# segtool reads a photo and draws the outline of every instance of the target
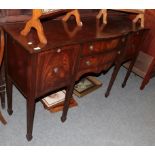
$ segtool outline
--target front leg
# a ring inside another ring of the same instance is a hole
[[[13,86],[12,82],[8,76],[6,76],[6,90],[7,96],[7,100],[8,104],[7,102],[8,109],[7,110],[9,115],[12,115],[13,112],[12,107],[12,90]]]
[[[69,106],[69,102],[72,96],[74,87],[74,83],[73,83],[67,87],[65,99],[64,103],[63,112],[61,117],[61,121],[64,122],[65,122],[66,118],[67,118],[67,114]]]
[[[119,63],[117,63],[112,74],[109,84],[107,90],[105,94],[105,97],[108,97],[110,93],[112,87],[117,75],[119,70],[121,66],[121,64]]]
[[[29,142],[32,138],[33,124],[34,120],[35,106],[35,99],[32,97],[28,97],[27,100],[27,133],[26,137]]]
[[[5,85],[5,81],[3,75],[4,77],[3,73],[4,75],[4,66],[2,66],[0,76],[0,95],[1,101],[1,105],[4,110],[5,106],[5,90],[6,86]]]
[[[4,110],[5,106],[5,87],[6,86],[2,85],[0,87],[0,95],[1,101],[1,105]]]
[[[132,59],[128,69],[126,75],[122,84],[122,88],[124,88],[126,85],[128,79],[131,73],[137,58],[138,54],[136,52],[136,54]]]

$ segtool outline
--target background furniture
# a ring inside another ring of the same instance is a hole
[[[0,40],[0,69],[2,69],[1,66],[3,57],[4,49],[4,33],[1,27],[0,29],[0,37],[1,35]],[[4,107],[4,102],[3,104],[5,96],[5,91],[1,88],[4,86],[1,86],[0,92],[1,90],[0,94],[2,107]],[[1,115],[1,110],[0,112],[0,121],[4,124],[6,124],[6,122],[2,114]]]
[[[141,84],[140,88],[142,91],[147,83],[148,85],[148,83],[150,79],[150,78],[154,76],[154,69],[155,61],[154,57],[148,54],[143,52],[139,52],[139,54],[133,67],[132,72],[133,72],[142,78],[143,78],[143,80]],[[130,62],[128,62],[123,65],[123,66],[128,69],[129,67]]]
[[[140,26],[143,27],[144,27],[144,15],[145,9],[116,9],[114,10],[119,11],[127,13],[131,13],[135,14],[136,17],[131,21],[135,24],[140,20]],[[104,19],[102,20],[104,24],[107,24],[107,19],[108,13],[107,9],[101,9],[97,15],[96,18],[99,19],[102,17]]]
[[[143,78],[143,80],[141,84],[140,89],[143,90],[146,84],[148,84],[151,78],[154,77],[155,73],[155,60],[154,62],[155,56],[155,43],[154,45],[155,39],[155,29],[154,25],[155,11],[154,9],[146,9],[144,13],[145,22],[144,23],[145,27],[149,28],[150,29],[145,39],[146,40],[141,43],[140,50],[141,52],[139,54],[138,59],[137,59],[132,71],[133,72]],[[129,62],[124,65],[128,70],[129,66]],[[126,82],[125,82],[121,85],[124,87]],[[131,17],[132,19],[135,17]]]
[[[30,19],[31,14],[32,10],[30,9],[0,9],[0,23],[16,22],[20,21],[24,21]]]
[[[146,53],[148,58],[149,60],[150,58],[150,63],[151,63],[148,68],[147,73],[145,76],[146,77],[143,81],[145,80],[147,82],[142,83],[144,84],[144,86],[149,82],[151,77],[154,77],[155,73],[155,65],[154,61],[155,57],[155,28],[154,24],[155,14],[155,9],[147,9],[145,12],[144,16],[145,18],[145,27],[149,28],[150,30],[147,37],[143,43],[142,48],[143,48],[142,52]],[[141,87],[142,90],[145,87]],[[152,59],[154,60],[151,60]]]
[[[123,87],[125,86],[128,79],[130,75],[132,69],[134,65],[138,55],[140,51],[140,46],[138,45],[141,45],[145,38],[147,33],[148,33],[148,30],[146,29],[142,29],[140,30],[136,32],[136,31],[130,35],[127,41],[126,47],[125,47],[124,51],[125,51],[121,58],[119,59],[121,60],[116,61],[114,71],[111,78],[109,85],[105,94],[105,97],[108,97],[114,81],[115,81],[115,79],[120,68],[123,64],[124,63],[129,61],[129,65],[128,70],[123,83],[122,86]]]

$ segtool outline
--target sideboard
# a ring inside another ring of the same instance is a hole
[[[86,74],[96,73],[100,73],[107,70],[114,65],[114,70],[106,94],[108,96],[122,63],[128,60],[132,60],[130,68],[132,69],[134,63],[142,40],[144,40],[145,34],[148,30],[143,28],[133,27],[132,22],[127,17],[122,17],[109,18],[108,24],[104,25],[94,17],[87,18],[82,18],[83,26],[81,27],[76,26],[75,20],[70,20],[66,23],[59,20],[48,20],[43,22],[44,31],[48,41],[46,45],[39,43],[39,41],[36,33],[33,29],[26,37],[21,36],[20,31],[24,28],[24,23],[8,24],[3,25],[5,33],[5,53],[6,75],[6,85],[8,105],[8,112],[11,116],[13,112],[12,107],[12,88],[13,84],[17,87],[22,94],[26,97],[27,103],[27,140],[31,140],[32,138],[33,123],[35,110],[35,105],[36,99],[41,98],[52,92],[56,91],[62,88],[66,88],[66,95],[63,112],[61,119],[62,123],[66,120],[68,109],[68,103],[70,98],[71,98],[75,82],[79,80],[80,77]],[[126,80],[130,73],[127,74]]]

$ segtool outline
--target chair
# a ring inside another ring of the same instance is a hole
[[[0,47],[0,68],[1,70],[1,66],[4,52],[4,33],[2,28],[0,28],[1,35],[0,42],[1,42]],[[0,110],[0,121],[5,125],[7,123],[2,114]]]
[[[134,65],[132,71],[134,73],[142,78],[143,78],[143,80],[141,84],[140,89],[143,90],[146,84],[148,84],[149,81],[151,77],[155,76],[153,75],[155,70],[155,58],[152,56],[146,53],[142,52],[140,52]],[[123,65],[127,70],[129,68],[130,62],[128,62]]]
[[[140,74],[138,75],[144,78],[144,79],[142,83],[140,88],[141,90],[144,89],[145,85],[148,83],[152,73],[154,64],[154,58],[150,56],[150,57],[145,54],[146,53],[141,52],[142,48],[142,47],[138,45],[140,45],[144,42],[145,38],[144,38],[147,34],[148,33],[148,29],[145,29],[141,34],[141,38],[139,42],[137,42],[137,48],[135,45],[135,53],[137,50],[137,54],[134,59],[133,62],[130,62],[128,68],[126,75],[122,84],[122,88],[124,88],[126,85],[128,79],[132,71],[137,70],[138,68],[138,73],[136,74]],[[134,42],[138,41],[135,36],[134,38]]]

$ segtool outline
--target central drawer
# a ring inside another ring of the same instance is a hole
[[[87,56],[92,54],[103,53],[103,52],[108,51],[117,47],[119,41],[118,39],[115,39],[111,40],[99,41],[91,42],[83,44],[82,52],[82,56]]]
[[[80,58],[79,64],[78,71],[76,79],[78,80],[80,77],[81,76],[86,73],[95,72],[99,71],[98,70],[99,60],[99,56],[87,56],[89,57]]]
[[[75,48],[74,46],[72,47],[66,47],[54,49],[44,52],[43,52],[38,55],[38,59],[37,66],[38,64],[37,71],[37,89],[36,94],[38,95],[43,94],[51,90],[58,89],[67,85],[69,82],[71,78],[71,76],[74,70],[76,54],[78,52],[78,48],[77,50],[75,45]]]
[[[76,79],[80,78],[80,76],[84,75],[86,73],[98,73],[105,70],[109,69],[121,55],[121,51],[113,50],[113,49],[105,52],[102,52],[98,54],[93,54],[89,56],[81,57],[80,60],[78,71],[77,77]]]

